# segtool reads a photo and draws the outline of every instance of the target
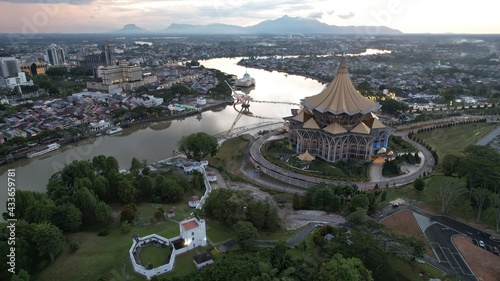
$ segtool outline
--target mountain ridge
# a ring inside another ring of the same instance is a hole
[[[321,22],[316,19],[312,19],[297,17],[292,17],[285,15],[281,17],[273,20],[266,20],[254,25],[245,27],[219,23],[215,23],[203,25],[195,24],[186,24],[172,23],[166,28],[156,31],[147,30],[139,27],[134,24],[128,24],[118,31],[118,33],[157,33],[177,35],[199,35],[203,34],[212,35],[219,35],[223,34],[230,35],[241,35],[264,34],[274,35],[281,34],[367,34],[371,35],[384,34],[404,34],[399,30],[383,26],[343,26],[331,25]]]

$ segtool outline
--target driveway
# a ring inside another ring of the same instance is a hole
[[[441,267],[449,273],[457,274],[461,280],[478,280],[459,252],[452,241],[453,236],[458,235],[463,235],[470,238],[477,245],[477,240],[483,240],[487,250],[491,250],[492,246],[500,247],[500,241],[494,240],[491,235],[471,226],[446,216],[433,215],[411,205],[402,204],[397,208],[392,208],[390,205],[375,214],[374,218],[379,221],[396,213],[403,209],[407,209],[413,212],[413,214],[424,234],[430,243],[435,254],[438,260],[429,261],[435,266],[439,268]],[[426,257],[426,261],[430,259],[430,257]]]

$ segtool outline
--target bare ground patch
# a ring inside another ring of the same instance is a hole
[[[472,270],[481,281],[499,281],[500,279],[499,272],[500,274],[500,257],[484,249],[473,244],[469,238],[462,236],[453,236],[453,242],[465,260]]]
[[[413,214],[410,210],[402,210],[397,213],[382,220],[380,223],[392,230],[393,232],[409,237],[417,236],[423,238],[424,241],[426,241],[426,254],[432,258],[437,259],[427,239],[421,230]]]

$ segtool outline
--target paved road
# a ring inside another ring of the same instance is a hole
[[[288,184],[303,188],[307,188],[318,183],[323,182],[337,184],[344,184],[346,181],[334,181],[322,179],[301,174],[290,171],[277,166],[268,161],[261,155],[260,150],[261,146],[270,138],[276,136],[277,132],[271,132],[251,144],[249,151],[249,159],[256,166],[258,166],[261,172]],[[434,163],[434,159],[431,153],[423,146],[406,137],[409,131],[403,131],[396,134],[416,146],[421,152],[423,160],[421,166],[412,173],[402,175],[394,178],[378,181],[378,179],[367,182],[350,182],[357,185],[359,189],[364,190],[370,189],[374,187],[377,182],[379,186],[405,184],[413,181],[425,172],[430,172]],[[276,187],[272,184],[267,186],[274,189]],[[280,187],[278,189],[284,191],[284,188]]]
[[[452,241],[453,236],[458,235],[464,235],[470,238],[477,245],[477,240],[483,240],[486,246],[486,250],[490,252],[492,246],[500,247],[500,240],[494,240],[491,235],[471,226],[446,216],[436,216],[411,205],[400,205],[400,208],[393,208],[389,206],[383,209],[375,215],[375,218],[380,221],[404,209],[410,210],[424,218],[428,220],[432,218],[435,219],[424,226],[424,234],[429,241],[438,259],[431,262],[445,268],[448,272],[457,274],[461,280],[477,280],[455,246]],[[429,256],[426,261],[430,259]],[[490,254],[488,253],[485,258]]]
[[[491,131],[491,132],[476,143],[478,145],[484,146],[487,145],[500,134],[500,127],[497,127],[495,130]]]

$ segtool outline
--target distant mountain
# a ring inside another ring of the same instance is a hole
[[[143,33],[147,33],[151,31],[141,28],[134,24],[127,24],[121,29],[116,31],[116,33],[125,33],[132,34]]]
[[[249,33],[245,29],[245,27],[237,26],[233,25],[219,24],[199,25],[183,24],[179,24],[173,23],[169,26],[161,31],[171,34],[244,34]]]
[[[330,25],[321,22],[315,19],[311,19],[296,17],[290,17],[286,15],[282,17],[274,20],[267,20],[253,26],[245,27],[221,24],[198,25],[182,24],[172,24],[161,31],[170,34],[183,34],[187,35],[192,34],[368,34],[372,35],[381,34],[402,34],[401,31],[383,26],[342,26]]]

